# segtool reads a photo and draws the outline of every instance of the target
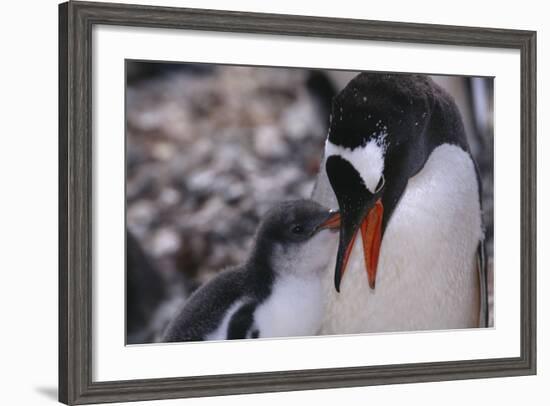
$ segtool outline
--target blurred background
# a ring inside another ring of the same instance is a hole
[[[358,72],[197,64],[166,63],[127,61],[126,108],[127,292],[127,344],[156,342],[167,323],[181,307],[193,291],[225,268],[240,263],[246,258],[258,220],[272,204],[281,200],[310,197],[322,157],[332,99]],[[489,268],[490,322],[492,326],[493,249],[493,78],[450,76],[431,76],[453,96],[462,114],[471,149],[481,172]]]

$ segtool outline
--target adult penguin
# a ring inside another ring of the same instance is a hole
[[[339,208],[341,216],[340,236],[334,272],[329,272],[326,287],[329,301],[322,332],[330,334],[470,328],[487,325],[487,287],[484,254],[480,181],[476,165],[470,153],[461,116],[451,96],[425,75],[360,73],[334,98],[323,164],[313,198],[328,207]]]

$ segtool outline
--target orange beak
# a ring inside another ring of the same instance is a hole
[[[357,235],[361,231],[364,259],[369,285],[371,289],[375,288],[378,263],[382,237],[382,229],[384,210],[381,198],[384,191],[384,184],[373,193],[365,185],[359,173],[349,161],[337,155],[332,155],[327,158],[326,165],[326,172],[337,200],[341,216],[340,225],[339,243],[334,274],[335,289],[339,292],[341,280],[345,272]]]
[[[383,214],[383,204],[379,198],[361,222],[360,227],[356,229],[345,250],[341,265],[339,279],[340,281],[346,270],[349,259],[358,232],[360,229],[363,246],[363,251],[365,264],[369,285],[371,289],[375,289],[376,276],[379,257],[381,244],[381,237]]]
[[[371,289],[375,288],[376,275],[380,251],[381,241],[381,234],[383,214],[383,206],[381,201],[379,198],[368,213],[361,225],[361,233],[366,271],[367,271],[369,285]]]

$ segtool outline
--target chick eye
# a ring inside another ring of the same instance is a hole
[[[293,234],[301,234],[304,230],[302,225],[294,225],[291,230]]]
[[[375,189],[375,193],[379,192],[384,185],[385,183],[385,178],[383,174],[382,174],[380,179]]]

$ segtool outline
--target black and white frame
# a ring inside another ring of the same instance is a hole
[[[59,6],[59,401],[71,404],[175,398],[374,385],[536,374],[536,39],[536,32],[526,31],[371,21],[189,9],[167,8],[99,3],[69,2]],[[521,65],[521,285],[521,348],[519,358],[508,358],[323,369],[121,381],[94,382],[92,378],[92,242],[92,79],[92,29],[95,24],[126,26],[268,34],[397,42],[515,49],[520,51]]]

